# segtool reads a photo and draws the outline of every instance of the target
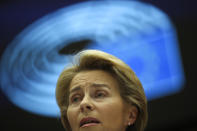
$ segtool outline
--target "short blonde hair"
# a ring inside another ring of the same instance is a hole
[[[143,131],[144,130],[147,123],[148,114],[147,111],[147,101],[142,84],[133,71],[129,66],[122,61],[116,57],[107,53],[97,50],[85,50],[80,52],[75,56],[76,60],[74,64],[70,67],[68,67],[63,71],[59,77],[57,84],[56,91],[56,99],[61,112],[61,120],[63,125],[66,130],[71,131],[71,128],[68,121],[67,116],[67,111],[69,102],[68,101],[68,95],[69,97],[68,91],[70,84],[75,75],[81,71],[88,70],[93,70],[97,69],[102,70],[109,72],[112,76],[116,78],[119,84],[120,92],[120,94],[124,101],[128,103],[137,107],[138,111],[138,115],[135,123],[132,127],[132,130],[130,126],[129,128],[128,126],[127,131],[135,130],[139,131]]]

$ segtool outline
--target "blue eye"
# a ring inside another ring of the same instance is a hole
[[[98,98],[102,98],[106,96],[106,93],[103,91],[98,91],[97,93],[96,91],[95,97]]]
[[[79,95],[75,95],[77,96],[73,96],[71,100],[72,103],[76,103],[80,101],[81,100],[81,96]]]
[[[80,101],[79,100],[79,98],[75,98],[71,101],[76,102]]]

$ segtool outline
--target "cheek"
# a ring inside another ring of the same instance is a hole
[[[67,117],[70,125],[73,130],[74,125],[77,125],[77,112],[73,109],[68,108],[67,113]]]
[[[113,124],[122,123],[121,121],[124,119],[120,119],[124,117],[123,112],[124,112],[123,108],[124,110],[123,102],[121,100],[117,99],[118,100],[109,101],[106,103],[100,104],[98,108],[99,108],[99,111],[102,116],[104,121],[109,124],[112,122]]]

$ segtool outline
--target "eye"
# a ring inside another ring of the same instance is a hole
[[[73,95],[71,98],[71,102],[74,103],[76,103],[80,101],[81,99],[81,95],[80,95],[76,94],[78,95]]]
[[[104,91],[96,91],[95,96],[95,98],[102,98],[106,96],[108,94]]]

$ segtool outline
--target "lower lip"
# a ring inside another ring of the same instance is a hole
[[[101,123],[89,123],[84,125],[83,124],[82,128],[85,127],[95,126]]]

